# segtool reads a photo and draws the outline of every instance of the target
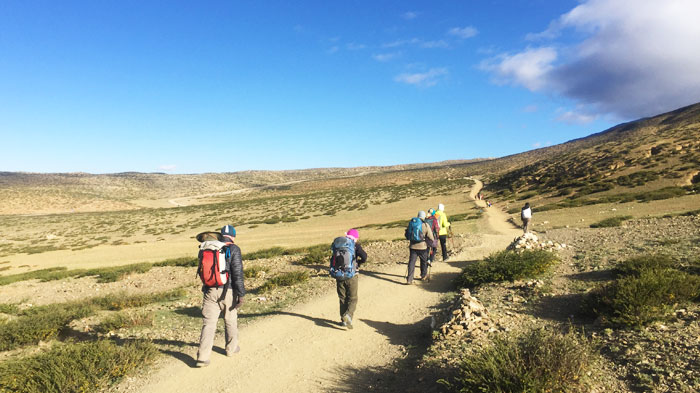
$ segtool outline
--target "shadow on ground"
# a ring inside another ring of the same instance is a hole
[[[345,392],[350,393],[371,392],[434,393],[447,391],[435,381],[446,376],[446,370],[423,368],[416,370],[420,360],[426,352],[431,342],[430,317],[414,324],[395,324],[390,322],[361,319],[361,321],[388,338],[393,345],[402,345],[405,349],[405,357],[396,360],[390,364],[378,367],[356,368],[345,368],[337,371],[333,380],[324,381],[325,391],[330,392]]]
[[[563,323],[572,323],[577,325],[584,324],[588,324],[592,322],[590,316],[586,315],[582,312],[582,306],[587,294],[583,293],[577,293],[573,294],[566,294],[551,296],[546,296],[538,299],[534,305],[526,312],[535,317]]]
[[[314,322],[317,326],[341,330],[345,330],[341,325],[340,321],[335,321],[324,318],[315,317],[292,312],[284,311],[268,311],[270,312],[256,313],[239,313],[239,319],[254,318],[273,315],[286,315],[305,319]]]

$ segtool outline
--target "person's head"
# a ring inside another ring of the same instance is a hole
[[[227,240],[232,242],[235,240],[236,232],[235,228],[231,225],[225,225],[221,230],[221,235]]]
[[[358,241],[359,239],[359,234],[358,230],[353,228],[354,229],[351,229],[346,232],[346,237],[347,237],[355,241]]]
[[[438,211],[444,211],[445,206],[443,206],[445,205],[440,203],[438,206]]]
[[[527,204],[526,202],[524,208],[530,208],[530,205],[528,201]]]
[[[419,211],[418,214],[418,218],[422,220],[424,220],[426,217],[426,212],[424,211]]]
[[[428,214],[431,216],[435,214],[435,209],[431,208],[428,210]]]

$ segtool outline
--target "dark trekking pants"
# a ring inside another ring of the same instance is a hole
[[[439,238],[441,247],[442,255],[442,260],[444,261],[448,259],[449,258],[448,256],[446,244],[447,240],[447,235],[440,235]]]
[[[414,277],[415,265],[417,257],[420,259],[420,265],[421,279],[427,276],[427,263],[428,249],[422,250],[418,250],[410,249],[410,253],[408,267],[408,271],[407,282],[412,282]]]
[[[358,280],[359,274],[355,274],[355,276],[347,280],[337,280],[337,290],[340,306],[340,313],[341,319],[346,313],[353,319],[358,299]]]

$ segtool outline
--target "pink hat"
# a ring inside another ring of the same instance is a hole
[[[347,237],[351,238],[356,241],[359,239],[359,234],[357,230],[357,229],[354,229],[354,228],[347,231],[346,234]]]

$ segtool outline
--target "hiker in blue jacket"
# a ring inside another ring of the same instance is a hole
[[[358,274],[355,273],[350,279],[336,279],[337,293],[339,298],[341,322],[343,326],[349,329],[353,329],[353,319],[358,300]],[[359,232],[355,229],[351,229],[346,232],[346,237],[354,242],[354,251],[356,266],[355,270],[367,261],[367,254],[363,249],[359,242]],[[330,264],[333,265],[333,260]]]

